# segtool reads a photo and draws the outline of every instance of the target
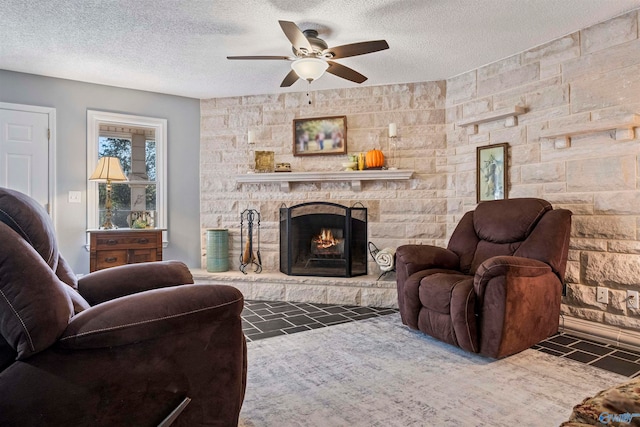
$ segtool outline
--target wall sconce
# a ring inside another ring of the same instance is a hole
[[[396,123],[390,123],[389,126],[388,134],[389,138],[396,138],[397,136],[397,127]]]
[[[112,222],[112,202],[111,197],[112,193],[112,189],[111,185],[112,181],[127,181],[127,178],[122,170],[119,158],[106,156],[100,158],[97,166],[93,173],[89,178],[90,181],[102,182],[106,182],[105,220],[100,229],[112,229],[117,228]]]
[[[397,141],[397,127],[396,123],[390,123],[388,129],[388,153],[389,151],[388,168],[390,170],[394,170],[399,169],[396,164],[397,160],[396,161]]]
[[[247,135],[247,141],[248,145],[247,150],[248,168],[247,173],[255,173],[255,142],[256,140],[255,131],[251,130],[248,130]]]

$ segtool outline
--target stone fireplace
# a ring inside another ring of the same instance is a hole
[[[349,207],[327,202],[310,202],[293,206],[280,208],[280,272],[293,276],[353,277],[367,274],[367,209],[363,207]]]
[[[201,100],[201,207],[202,249],[206,246],[206,228],[227,228],[229,232],[229,271],[217,273],[196,272],[197,283],[226,284],[240,289],[247,300],[287,301],[379,307],[397,307],[397,290],[393,274],[380,278],[380,270],[368,251],[368,241],[382,248],[417,242],[444,246],[448,226],[462,210],[463,198],[472,196],[463,194],[448,205],[447,198],[451,190],[446,178],[455,175],[441,162],[447,154],[445,104],[446,83],[441,81],[418,83],[311,91],[309,105],[306,91]],[[345,206],[367,207],[366,217],[352,223],[363,229],[359,243],[345,244],[352,261],[310,261],[306,268],[318,268],[322,265],[332,271],[312,274],[308,272],[287,274],[281,263],[297,251],[310,251],[308,240],[304,245],[285,239],[286,247],[281,247],[280,208],[317,201],[339,203],[340,226],[328,225],[335,237],[335,228],[344,229]],[[399,126],[398,148],[396,152],[397,170],[345,171],[342,163],[349,159],[344,155],[293,156],[292,148],[292,119],[331,116],[337,112],[348,116],[348,154],[356,154],[377,147],[385,151],[388,146],[388,124],[395,121]],[[255,209],[261,213],[261,241],[260,248],[263,271],[258,274],[249,269],[247,275],[239,271],[244,244],[238,218],[244,209]],[[292,172],[247,173],[253,160],[250,149],[274,151],[274,162],[290,162]],[[249,146],[247,139],[248,129],[255,132],[255,146]],[[472,180],[473,165],[464,169]],[[202,267],[206,266],[206,257],[203,250]]]

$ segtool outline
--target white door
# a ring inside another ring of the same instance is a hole
[[[50,209],[49,190],[49,115],[45,113],[15,110],[0,108],[0,186],[17,190],[29,195],[38,201],[48,210]]]

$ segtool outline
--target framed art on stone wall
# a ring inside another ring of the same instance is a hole
[[[299,119],[293,120],[293,156],[324,155],[347,154],[347,129],[346,116],[334,116],[330,117]]]
[[[477,147],[477,171],[476,188],[477,202],[492,200],[498,200],[507,199],[507,181],[508,159],[508,143],[501,143],[487,146]]]
[[[259,173],[274,172],[274,151],[255,151],[255,171]]]

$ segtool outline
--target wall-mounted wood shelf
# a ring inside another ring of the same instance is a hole
[[[540,138],[555,139],[555,148],[566,148],[570,146],[571,138],[577,136],[608,131],[614,131],[612,136],[614,140],[621,141],[633,140],[635,136],[634,128],[640,127],[640,116],[634,114],[615,119],[600,120],[591,122],[573,124],[541,131]]]
[[[467,134],[476,134],[478,131],[478,124],[505,119],[505,127],[512,127],[517,125],[517,117],[527,112],[526,107],[518,106],[513,107],[507,108],[497,110],[480,115],[458,122],[457,125],[461,127],[467,127]]]
[[[275,183],[280,185],[281,191],[286,192],[290,192],[290,184],[294,182],[326,182],[337,181],[350,182],[353,191],[361,191],[361,185],[362,181],[408,180],[414,172],[411,170],[399,170],[374,170],[352,171],[341,171],[335,172],[331,171],[315,172],[289,172],[257,173],[237,175],[235,180],[240,184],[256,184]]]

